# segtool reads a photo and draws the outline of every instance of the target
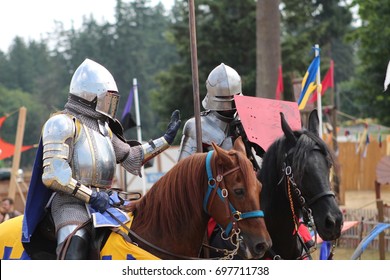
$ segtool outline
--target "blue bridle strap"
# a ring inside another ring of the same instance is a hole
[[[211,158],[214,151],[209,151],[206,158],[206,169],[208,177],[208,189],[203,202],[203,207],[205,212],[208,213],[207,206],[210,195],[213,190],[216,186],[216,182],[212,175],[211,164]],[[214,182],[213,184],[211,183]]]
[[[216,187],[216,181],[212,175],[211,162],[211,158],[214,151],[209,151],[206,157],[206,170],[208,178],[208,189],[205,196],[203,203],[204,212],[208,213],[207,207],[209,199],[211,193]],[[235,222],[244,219],[253,218],[264,217],[264,213],[262,210],[258,210],[242,213],[236,210],[229,200],[229,207],[232,214]],[[233,227],[233,222],[230,222],[225,229],[225,233],[229,236],[231,231]],[[222,190],[218,187],[216,191],[222,201],[226,199],[222,194]],[[222,227],[221,225],[218,226]]]

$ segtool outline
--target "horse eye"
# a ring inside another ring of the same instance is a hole
[[[234,190],[235,195],[239,196],[243,196],[245,193],[244,189],[243,188],[239,188]]]

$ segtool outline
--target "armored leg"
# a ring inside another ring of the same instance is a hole
[[[87,259],[89,251],[89,241],[90,237],[86,229],[81,229],[76,232],[71,238],[70,235],[76,228],[76,225],[69,225],[64,227],[63,227],[58,231],[57,238],[57,256],[61,259],[72,260]],[[68,237],[70,240],[68,241]]]

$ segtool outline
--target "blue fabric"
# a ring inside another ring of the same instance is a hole
[[[40,140],[32,172],[32,175],[27,196],[26,204],[23,221],[22,228],[22,243],[29,243],[32,235],[38,223],[41,221],[45,214],[45,207],[50,198],[53,192],[45,186],[42,181],[43,167],[42,168],[43,158],[43,151],[42,138]]]
[[[112,226],[116,227],[121,226],[121,223],[127,223],[130,219],[128,215],[124,212],[114,207],[109,208],[103,213],[98,212],[93,209],[89,204],[89,209],[92,214],[93,221],[94,227],[112,227]],[[110,196],[111,204],[115,204],[120,203],[120,200],[117,192],[113,192]],[[130,202],[126,201],[125,204],[126,205]],[[114,216],[115,218],[111,217]]]
[[[318,259],[323,260],[327,260],[329,256],[331,248],[332,245],[330,241],[323,241],[323,243],[321,245],[320,254],[320,258]]]

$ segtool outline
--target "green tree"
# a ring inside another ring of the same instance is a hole
[[[302,78],[314,56],[311,47],[318,43],[321,50],[321,77],[323,77],[329,67],[329,59],[335,60],[335,83],[349,79],[353,73],[354,69],[353,49],[351,44],[345,41],[345,36],[351,31],[352,15],[348,6],[344,5],[344,1],[338,0],[289,0],[284,2],[281,6],[282,18],[282,58],[285,86],[285,100],[294,100],[291,84],[293,78]]]
[[[28,93],[18,90],[10,90],[1,86],[0,87],[0,109],[0,116],[11,114],[4,123],[0,130],[0,137],[7,142],[14,144],[16,137],[16,133],[18,122],[18,111],[22,106],[26,107],[27,112],[24,135],[23,145],[33,145],[38,143],[40,138],[41,127],[49,116],[49,112],[45,108],[44,104],[37,102],[30,93]],[[36,150],[32,149],[23,153],[21,160],[21,166],[24,167],[28,166],[31,167],[34,159]],[[8,158],[6,161],[10,167],[12,163],[12,158]]]
[[[359,117],[371,117],[378,118],[383,125],[390,126],[390,116],[387,111],[390,105],[390,96],[388,92],[383,92],[383,87],[386,70],[390,57],[390,28],[388,24],[388,20],[390,12],[390,2],[383,0],[374,0],[368,1],[356,0],[352,3],[358,6],[358,14],[362,24],[352,33],[351,37],[359,47],[358,50],[359,65],[357,72],[353,90],[353,96],[349,96],[358,104],[360,111]]]

